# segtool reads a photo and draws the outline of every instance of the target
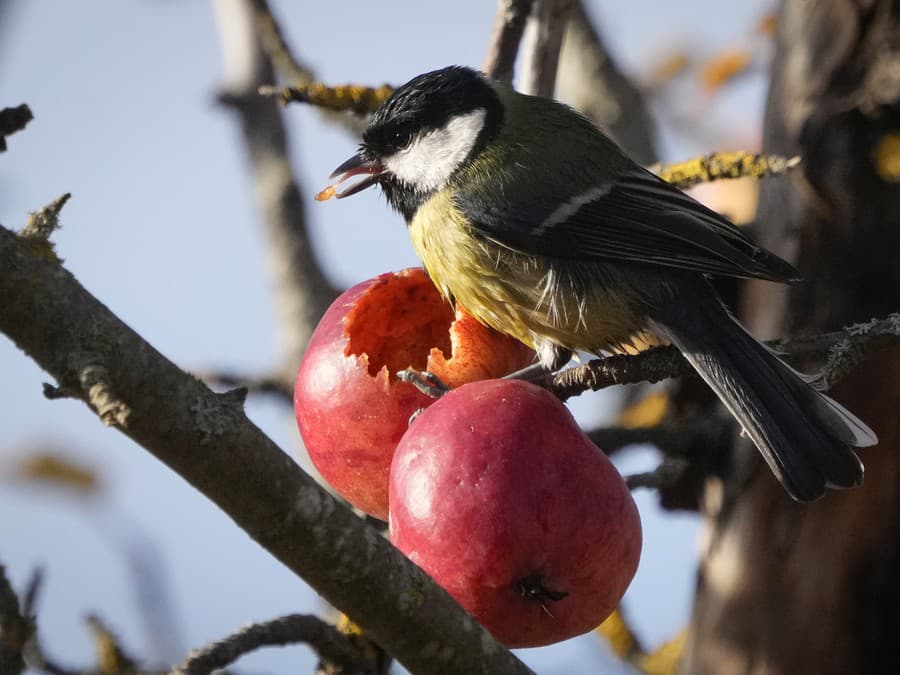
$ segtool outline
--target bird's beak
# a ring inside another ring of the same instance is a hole
[[[341,192],[335,192],[334,195],[339,199],[354,195],[377,183],[379,178],[386,171],[380,162],[365,159],[361,153],[357,153],[338,167],[329,177],[329,179],[339,178],[331,187],[336,187],[351,177],[358,175],[365,175],[365,177]]]

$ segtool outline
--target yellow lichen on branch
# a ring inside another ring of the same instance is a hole
[[[646,675],[676,675],[679,671],[679,665],[687,637],[687,629],[683,629],[680,633],[670,640],[665,642],[652,652],[643,655],[634,661],[634,664],[640,672]]]
[[[680,188],[687,188],[702,183],[725,179],[731,179],[743,177],[753,177],[760,178],[780,175],[799,165],[800,157],[786,157],[778,155],[764,155],[739,152],[715,153],[678,163],[666,165],[655,165],[648,168],[666,181]]]
[[[292,87],[260,87],[260,94],[267,96],[277,96],[281,103],[301,102],[306,103],[335,112],[349,112],[361,116],[371,114],[390,96],[394,88],[386,84],[376,88],[358,85],[340,85],[332,87],[318,82],[307,85]]]
[[[637,638],[622,613],[621,608],[618,608],[596,628],[596,632],[605,639],[611,650],[619,659],[630,662],[644,653]]]
[[[614,655],[631,666],[644,675],[676,675],[686,640],[687,630],[683,630],[674,638],[664,643],[650,653],[645,651],[622,613],[621,608],[617,608],[595,631],[604,638]]]

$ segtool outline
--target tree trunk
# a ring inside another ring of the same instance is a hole
[[[741,441],[734,449],[727,478],[706,485],[704,507],[709,532],[700,568],[690,638],[683,662],[683,673],[828,674],[900,672],[900,652],[895,646],[900,607],[900,349],[874,355],[830,393],[871,426],[879,436],[880,445],[860,451],[866,467],[865,485],[858,490],[831,493],[811,506],[791,502],[751,448]],[[764,152],[802,155],[804,168],[790,179],[764,183],[757,222],[761,243],[796,262],[807,282],[786,290],[758,281],[745,290],[743,318],[758,336],[821,332],[900,310],[900,0],[784,0],[780,13],[777,45],[765,122]]]

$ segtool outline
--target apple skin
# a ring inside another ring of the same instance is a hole
[[[390,476],[390,530],[392,543],[442,586],[501,642],[510,647],[536,647],[564,640],[595,628],[615,609],[637,570],[642,543],[641,526],[637,508],[621,476],[605,455],[586,437],[564,405],[548,391],[524,381],[496,380],[471,383],[450,392],[416,418],[396,450]]]
[[[484,327],[462,310],[454,311],[419,267],[368,279],[343,293],[327,310],[310,339],[294,385],[294,406],[298,425],[310,458],[324,479],[351,504],[374,517],[388,519],[388,481],[391,458],[413,412],[435,402],[408,384],[395,379],[395,372],[410,367],[435,373],[449,387],[480,378],[498,377],[530,364],[534,358],[533,351],[511,338]]]

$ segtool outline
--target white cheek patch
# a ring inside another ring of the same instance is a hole
[[[468,156],[473,148],[483,127],[486,112],[483,108],[454,117],[442,128],[433,130],[416,137],[408,147],[382,160],[385,167],[401,181],[417,188],[423,192],[427,192],[438,189],[444,185],[450,176]]]

